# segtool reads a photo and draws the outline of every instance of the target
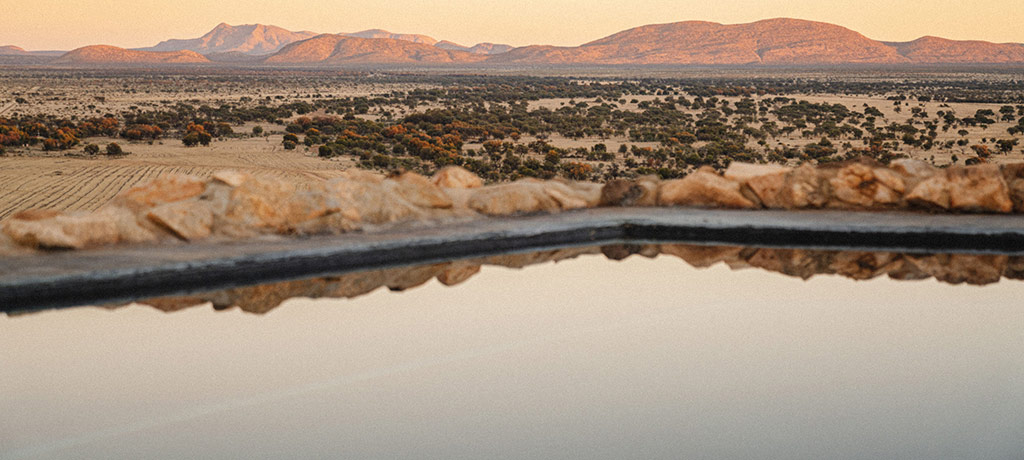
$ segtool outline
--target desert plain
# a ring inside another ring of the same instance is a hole
[[[317,143],[330,144],[330,136],[285,147],[287,137],[298,119],[343,117],[391,126],[409,123],[410,115],[450,110],[521,109],[520,118],[540,118],[558,112],[590,124],[595,108],[604,107],[609,114],[584,131],[544,126],[537,132],[514,132],[507,136],[472,135],[458,141],[457,156],[492,158],[486,167],[504,167],[514,155],[518,162],[544,162],[549,149],[557,150],[561,166],[543,174],[598,181],[655,173],[669,179],[696,169],[703,162],[722,168],[732,160],[779,163],[794,166],[806,161],[828,161],[862,154],[870,146],[868,133],[845,130],[836,135],[811,132],[830,120],[786,118],[782,107],[806,102],[816,107],[844,107],[857,116],[843,124],[860,131],[868,117],[874,126],[896,132],[884,144],[886,157],[920,159],[938,166],[977,161],[999,164],[1024,160],[1019,131],[1014,131],[1024,116],[1024,107],[1010,88],[1023,77],[1012,70],[981,71],[921,70],[882,77],[871,71],[771,70],[758,75],[746,70],[697,69],[635,72],[594,69],[576,74],[563,70],[536,77],[468,72],[463,78],[451,78],[452,72],[349,72],[313,70],[251,71],[243,68],[152,70],[143,69],[55,71],[31,68],[0,70],[0,119],[34,117],[74,122],[97,117],[115,117],[123,130],[127,116],[165,111],[183,103],[195,107],[266,108],[298,104],[308,107],[271,120],[232,121],[229,134],[217,135],[206,145],[185,146],[182,131],[168,125],[157,139],[135,140],[119,135],[84,137],[67,149],[52,150],[39,143],[4,148],[0,161],[0,220],[24,209],[95,210],[123,190],[171,172],[205,177],[220,170],[237,170],[261,177],[330,179],[353,167],[379,170],[416,169],[427,175],[445,164],[436,162],[386,163],[341,149],[325,155]],[[667,109],[698,127],[708,118],[728,128],[732,151],[718,152],[711,161],[703,151],[720,140],[705,136],[684,142],[636,134],[642,128],[671,131],[673,121],[649,121]],[[410,104],[408,94],[471,92],[478,100],[457,103],[445,98],[422,97]],[[87,154],[86,145],[104,146],[119,143],[124,155]],[[559,85],[600,88],[600,95],[558,94]],[[825,140],[830,158],[809,158],[804,152]],[[987,123],[963,123],[963,118],[985,113],[991,114]],[[958,81],[974,81],[971,91],[950,91]],[[912,126],[921,134],[901,137],[900,126]],[[552,82],[555,90],[540,94],[530,89]],[[501,151],[485,144],[497,138],[507,145]],[[412,156],[389,148],[385,155],[395,158]],[[686,151],[700,153],[701,161],[685,160]],[[630,113],[638,116],[635,126],[623,125]],[[531,174],[520,167],[510,178]],[[509,179],[480,174],[490,181]],[[585,165],[569,172],[566,164]],[[939,114],[956,114],[950,122]],[[310,137],[304,129],[296,138]],[[761,110],[740,110],[753,105]]]

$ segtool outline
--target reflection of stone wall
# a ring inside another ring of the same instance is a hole
[[[603,254],[611,260],[621,260],[634,255],[652,258],[662,255],[680,258],[696,268],[704,268],[723,263],[734,269],[757,268],[805,279],[821,274],[836,275],[858,280],[865,280],[883,276],[896,280],[921,280],[933,278],[951,284],[966,283],[980,285],[999,282],[1002,278],[1024,279],[1024,257],[956,254],[919,255],[878,252],[852,252],[686,245],[619,245],[497,256],[479,259],[430,265],[355,273],[341,276],[237,288],[189,297],[153,299],[142,303],[164,311],[174,311],[209,303],[219,310],[237,306],[246,312],[264,314],[290,298],[351,298],[366,294],[382,287],[397,291],[415,288],[435,279],[447,286],[453,286],[468,280],[479,272],[482,265],[489,265],[519,268],[591,254]]]
[[[353,169],[340,179],[295,183],[276,179],[258,178],[235,172],[220,172],[208,180],[185,176],[165,176],[147,184],[127,190],[99,210],[89,213],[63,213],[46,210],[29,210],[17,214],[3,222],[0,238],[0,254],[15,253],[31,248],[74,249],[122,243],[241,238],[264,234],[302,235],[368,231],[398,224],[429,225],[457,220],[604,206],[688,206],[722,208],[833,209],[883,210],[912,209],[935,211],[1001,213],[1024,212],[1024,164],[997,166],[987,164],[939,169],[917,160],[897,160],[887,167],[867,160],[793,168],[769,165],[734,163],[721,175],[706,167],[682,179],[663,181],[650,177],[633,180],[614,180],[606,184],[526,179],[517,182],[484,186],[478,177],[460,167],[445,168],[430,178],[413,173],[384,176]]]

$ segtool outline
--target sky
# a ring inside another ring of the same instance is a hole
[[[777,17],[788,17],[829,22],[848,27],[876,40],[907,41],[927,35],[1001,42],[1024,42],[1020,0],[715,0],[485,0],[307,0],[299,2],[244,0],[37,0],[16,7],[15,0],[0,0],[0,45],[16,45],[31,50],[68,49],[95,44],[135,47],[151,46],[167,38],[197,38],[223,21],[233,25],[253,23],[272,24],[292,30],[309,30],[322,33],[353,32],[377,27],[403,33],[419,33],[468,45],[483,42],[505,43],[517,46],[536,44],[575,46],[639,25],[695,20],[729,23],[741,23]]]

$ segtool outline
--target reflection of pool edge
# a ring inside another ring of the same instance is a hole
[[[1023,253],[1024,249],[1024,221],[1010,216],[959,216],[898,213],[862,213],[827,211],[735,211],[680,209],[607,208],[558,214],[480,221],[435,228],[275,242],[252,242],[226,246],[204,245],[89,251],[0,260],[0,311],[20,311],[87,304],[125,302],[137,299],[175,295],[383,268],[435,263],[453,260],[566,247],[653,241],[824,249],[846,249],[909,252]],[[138,258],[157,259],[158,263],[148,264]],[[53,274],[54,267],[74,267]]]

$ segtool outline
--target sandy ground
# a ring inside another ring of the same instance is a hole
[[[314,150],[303,147],[290,151],[282,149],[279,135],[267,138],[239,139],[216,141],[208,147],[185,148],[178,140],[166,140],[163,145],[121,144],[132,154],[122,157],[88,156],[38,155],[13,156],[0,158],[0,220],[19,210],[34,208],[46,208],[64,210],[93,210],[110,200],[120,191],[166,173],[179,173],[205,176],[219,170],[229,169],[245,171],[256,175],[298,179],[327,179],[335,177],[354,163],[350,158],[323,159],[316,156]],[[89,139],[97,143],[110,142],[114,139]]]

